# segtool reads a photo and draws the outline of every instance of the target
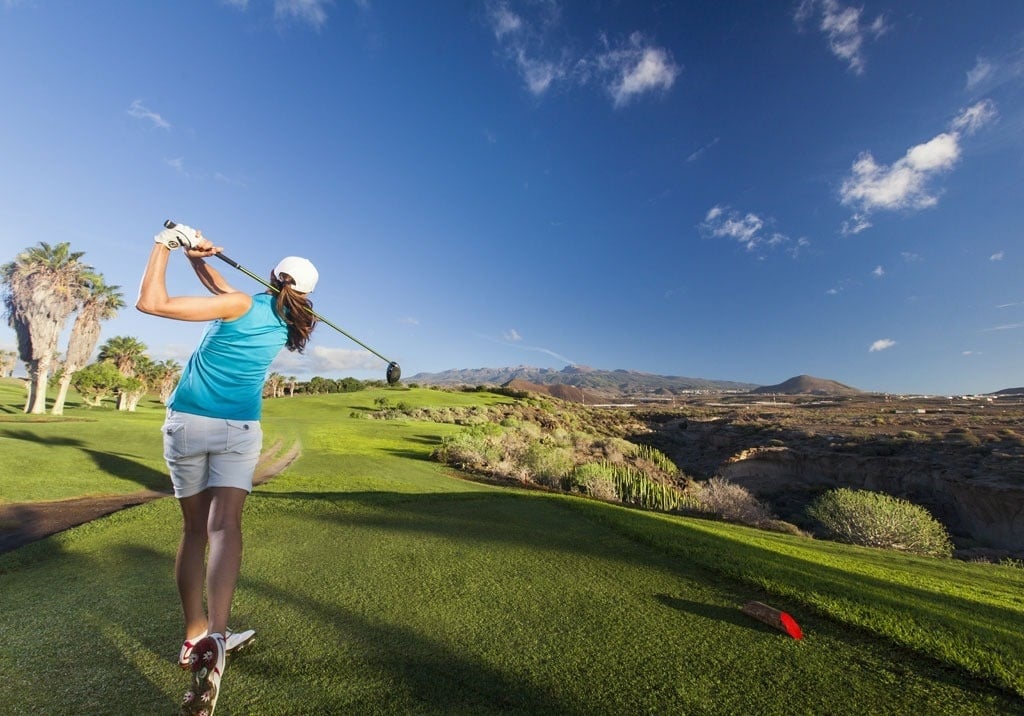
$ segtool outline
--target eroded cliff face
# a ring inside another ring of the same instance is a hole
[[[842,487],[887,493],[926,507],[954,535],[984,546],[1024,553],[1024,486],[1007,485],[1001,476],[967,475],[955,467],[918,458],[878,457],[847,454],[807,453],[784,447],[762,447],[744,450],[724,462],[718,470],[722,476],[746,488],[759,497],[772,498],[788,492],[812,493]]]
[[[664,452],[686,473],[701,480],[718,474],[744,487],[769,504],[784,519],[797,522],[807,504],[825,490],[842,487],[883,492],[925,507],[948,529],[959,547],[997,549],[1017,558],[1024,558],[1024,448],[1016,438],[984,444],[965,441],[957,433],[950,436],[897,433],[852,437],[841,430],[828,433],[805,429],[780,428],[778,424],[759,424],[724,418],[705,420],[676,418],[651,425],[653,432],[644,439]]]

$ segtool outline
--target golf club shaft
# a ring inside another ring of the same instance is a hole
[[[318,320],[334,329],[349,339],[379,358],[389,364],[393,362],[347,332],[309,307],[305,309]],[[238,263],[229,257],[222,253],[215,254],[215,256],[273,291],[277,293],[278,289],[264,279]]]
[[[341,328],[312,309],[307,306],[306,310],[318,320],[329,326],[374,355],[390,365],[397,365],[397,364],[357,339]],[[279,290],[261,277],[222,253],[215,254],[215,256],[263,285],[275,293]],[[167,228],[173,228],[178,224],[168,219],[163,225]]]

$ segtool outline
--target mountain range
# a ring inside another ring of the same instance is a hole
[[[522,366],[449,370],[438,373],[419,373],[408,378],[408,382],[423,385],[448,386],[506,386],[514,389],[548,393],[561,397],[558,393],[565,393],[567,399],[585,402],[608,400],[667,398],[677,395],[699,392],[725,392],[744,393],[758,388],[756,384],[719,380],[674,376],[665,376],[630,370],[602,370],[580,365],[570,365],[560,370]]]
[[[499,368],[454,369],[436,373],[419,373],[408,378],[407,382],[422,385],[458,387],[497,386],[552,395],[567,400],[586,403],[667,400],[675,396],[699,393],[717,393],[837,396],[856,396],[870,393],[833,380],[800,374],[778,384],[766,386],[743,382],[676,376],[666,376],[623,369],[609,370],[597,369],[582,365],[569,365],[559,370],[521,365]],[[1010,388],[990,394],[998,396],[1024,395],[1024,388]]]

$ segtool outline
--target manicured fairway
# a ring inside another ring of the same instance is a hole
[[[460,479],[427,458],[434,445],[457,426],[355,418],[382,395],[414,404],[499,400],[497,396],[419,391],[368,391],[356,394],[268,401],[267,432],[302,443],[303,456],[282,475],[253,492],[245,516],[246,554],[232,622],[260,631],[255,646],[230,661],[217,714],[826,714],[969,714],[1024,713],[1024,699],[943,660],[827,615],[789,586],[798,576],[771,577],[779,562],[744,529],[715,524],[712,538],[697,520],[639,515],[622,508],[560,496],[484,486]],[[180,620],[171,572],[179,520],[173,499],[160,499],[0,557],[0,714],[173,714],[187,678],[173,663],[180,640]],[[754,598],[793,612],[807,636],[798,643],[740,613],[739,606]],[[861,562],[842,563],[842,547],[827,545],[832,565],[823,568],[810,553],[790,557],[788,569],[803,569],[814,588],[841,572],[851,574],[847,588],[855,591]],[[1024,604],[995,594],[978,618],[986,629],[993,619],[1017,628],[1024,619]],[[761,586],[742,572],[763,557],[766,573]],[[156,435],[152,447],[139,443],[139,462],[160,459]],[[741,549],[749,549],[748,562],[729,567]],[[78,447],[64,445],[84,462],[94,459]],[[17,428],[31,433],[46,427],[22,424]],[[875,574],[870,588],[883,591]]]

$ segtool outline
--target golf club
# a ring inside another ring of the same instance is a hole
[[[401,369],[398,363],[389,359],[357,339],[332,322],[310,308],[306,309],[318,320],[329,326],[374,355],[387,363],[386,378],[389,385],[397,384],[401,377]],[[277,289],[270,283],[222,253],[217,253],[215,256],[276,293]],[[172,229],[179,225],[171,220],[166,220],[164,224],[165,228]]]

